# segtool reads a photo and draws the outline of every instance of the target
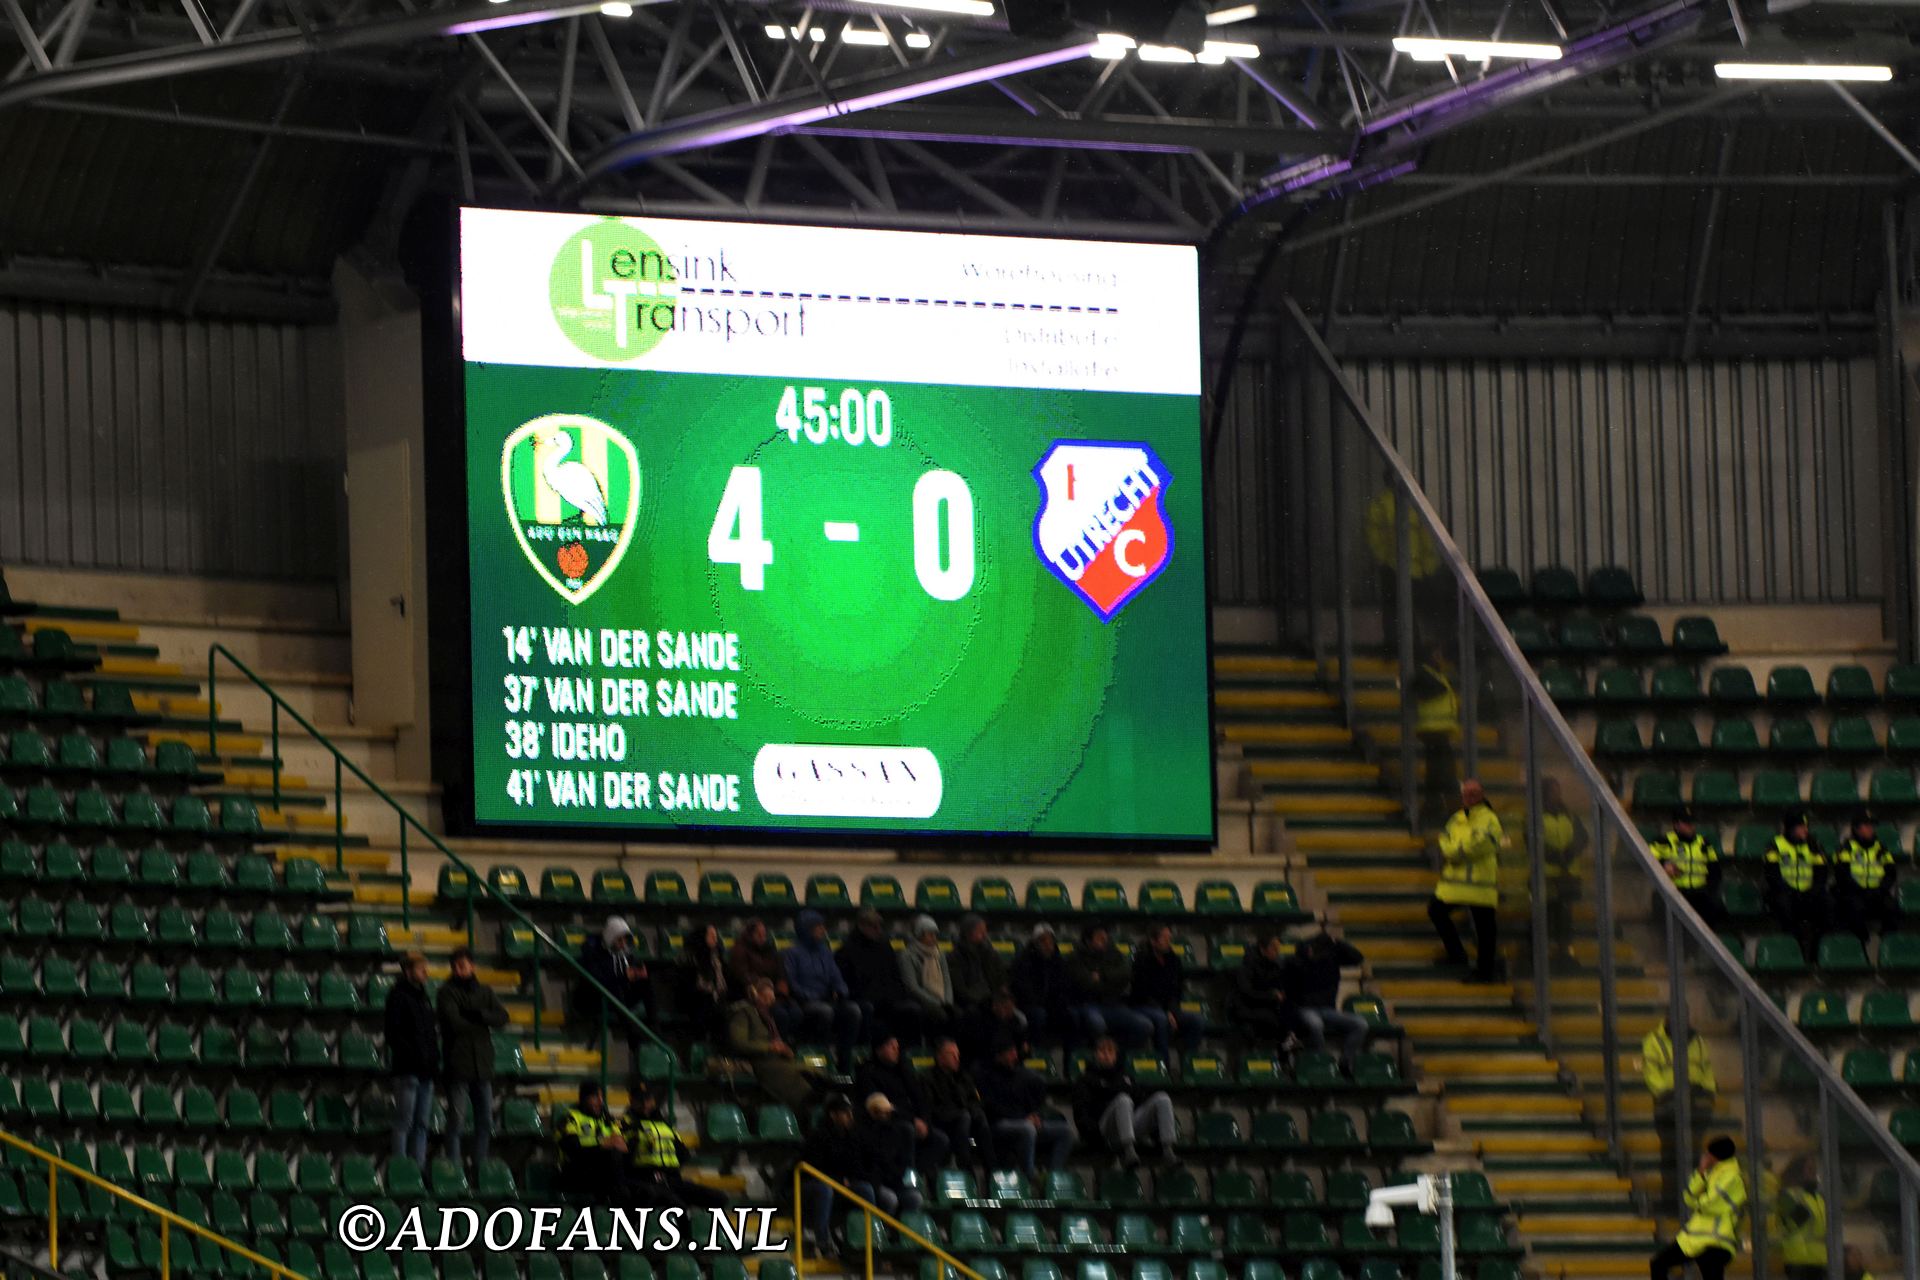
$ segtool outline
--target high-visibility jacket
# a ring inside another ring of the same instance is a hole
[[[1817,887],[1823,881],[1826,858],[1808,842],[1791,843],[1784,834],[1775,836],[1773,847],[1766,854],[1766,862],[1776,870],[1782,882],[1792,891],[1806,892]]]
[[[632,1162],[636,1167],[651,1170],[677,1170],[680,1166],[678,1138],[672,1126],[667,1122],[654,1118],[630,1118],[628,1124]]]
[[[1398,563],[1398,548],[1395,521],[1398,506],[1397,493],[1390,487],[1380,491],[1370,502],[1365,515],[1365,538],[1370,552],[1379,565],[1390,568]],[[1417,512],[1409,508],[1407,516],[1410,575],[1416,579],[1428,577],[1439,568],[1439,554]]]
[[[591,1115],[576,1108],[570,1108],[558,1131],[560,1163],[565,1165],[574,1146],[584,1149],[598,1147],[605,1138],[618,1133],[618,1128],[609,1117]]]
[[[1416,702],[1416,731],[1422,734],[1450,732],[1458,732],[1462,705],[1452,683],[1441,668],[1430,663],[1422,665],[1423,682],[1431,691]]]
[[[1782,1265],[1825,1267],[1827,1259],[1827,1208],[1823,1197],[1816,1191],[1801,1187],[1786,1188],[1779,1197],[1769,1226],[1770,1238],[1779,1250]]]
[[[1682,890],[1693,890],[1705,887],[1708,883],[1713,865],[1719,861],[1719,852],[1704,835],[1698,833],[1690,840],[1682,840],[1678,833],[1669,831],[1663,839],[1652,844],[1650,849],[1662,863],[1674,868],[1673,883]]]
[[[1666,1099],[1676,1088],[1674,1046],[1666,1024],[1661,1023],[1643,1038],[1641,1055],[1643,1080],[1648,1091],[1657,1099]],[[1687,1071],[1691,1090],[1717,1094],[1717,1086],[1706,1041],[1703,1036],[1693,1035],[1689,1039]]]
[[[1695,1170],[1682,1197],[1690,1216],[1675,1241],[1687,1257],[1697,1257],[1709,1249],[1718,1248],[1737,1254],[1742,1247],[1741,1222],[1747,1211],[1747,1192],[1737,1159],[1717,1161],[1706,1174]]]
[[[1870,845],[1864,845],[1850,835],[1837,852],[1837,861],[1846,868],[1853,884],[1866,889],[1878,889],[1888,877],[1894,862],[1894,857],[1877,839]]]
[[[1452,814],[1437,840],[1443,860],[1440,880],[1434,892],[1443,903],[1490,907],[1498,904],[1498,852],[1504,837],[1501,823],[1491,807],[1483,802],[1469,810],[1463,809]]]
[[[1575,831],[1575,821],[1571,813],[1543,811],[1541,817],[1541,830],[1544,847],[1549,853],[1557,856],[1563,855],[1573,842]]]

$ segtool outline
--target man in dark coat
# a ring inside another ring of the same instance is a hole
[[[477,979],[470,950],[464,947],[453,952],[450,979],[439,988],[436,1005],[445,1059],[445,1073],[449,1096],[446,1154],[456,1166],[462,1162],[462,1142],[469,1109],[472,1115],[475,1171],[487,1160],[491,1134],[492,1084],[494,1073],[493,1030],[506,1024],[509,1016],[493,991]]]
[[[1130,1007],[1131,969],[1112,941],[1110,929],[1096,922],[1084,928],[1080,945],[1066,963],[1067,974],[1082,1032],[1090,1041],[1109,1034],[1128,1047],[1144,1044],[1153,1031],[1149,1019]]]
[[[1009,976],[1010,986],[1020,1011],[1027,1021],[1029,1033],[1037,1041],[1057,1042],[1072,1034],[1072,998],[1065,966],[1052,927],[1043,923],[1035,926],[1029,941],[1017,954]]]
[[[898,958],[879,911],[867,907],[856,916],[855,929],[844,939],[835,958],[853,1000],[861,1007],[866,1023],[878,1035],[889,1031],[911,1041],[918,1038],[922,1026],[918,1004],[910,995],[901,977]]]
[[[588,975],[613,995],[618,1005],[644,1021],[649,1015],[654,999],[652,980],[647,966],[636,959],[631,950],[633,933],[630,925],[621,916],[609,916],[599,937],[589,937],[583,945],[580,960]],[[597,1041],[605,998],[591,985],[582,981],[575,986],[575,1012]],[[626,1039],[636,1059],[644,1037],[640,1030],[617,1010],[605,1010],[609,1035]]]
[[[986,1005],[996,991],[1007,983],[1008,964],[993,947],[985,920],[979,914],[967,914],[960,922],[949,964],[954,986],[954,1001],[962,1017]]]
[[[820,1121],[802,1144],[798,1160],[838,1183],[858,1197],[877,1203],[868,1154],[855,1131],[853,1107],[846,1095],[834,1095],[827,1099]],[[802,1225],[814,1253],[834,1255],[839,1251],[831,1232],[832,1211],[836,1196],[831,1187],[815,1178],[805,1177],[802,1181]]]
[[[384,1009],[385,1032],[394,1093],[391,1155],[411,1158],[424,1172],[434,1084],[441,1071],[440,1046],[434,1010],[426,992],[427,960],[420,952],[408,952],[402,960],[401,979],[390,991]]]
[[[960,1046],[952,1038],[943,1038],[936,1046],[934,1068],[923,1077],[930,1127],[945,1138],[949,1149],[959,1162],[970,1162],[984,1175],[995,1166],[995,1151],[991,1126],[985,1114],[980,1094],[974,1080],[963,1067]]]
[[[1064,1169],[1073,1149],[1073,1131],[1063,1118],[1045,1112],[1046,1090],[1044,1079],[1021,1063],[1017,1046],[1010,1042],[1001,1043],[977,1079],[984,1110],[992,1126],[996,1150],[1015,1160],[1020,1168],[1031,1177],[1036,1173],[1038,1159],[1044,1156],[1049,1169]]]
[[[1293,1026],[1286,1004],[1286,973],[1281,957],[1281,940],[1278,934],[1269,933],[1261,936],[1234,974],[1228,1007],[1233,1020],[1257,1038],[1277,1043],[1285,1039]]]
[[[1196,1051],[1206,1030],[1205,1020],[1200,1014],[1182,1009],[1184,990],[1184,971],[1181,959],[1172,946],[1171,927],[1165,924],[1155,924],[1147,934],[1133,959],[1131,1000],[1135,1011],[1150,1022],[1156,1051],[1163,1060],[1168,1059],[1172,1036],[1178,1033],[1183,1054]]]
[[[886,1035],[875,1041],[869,1058],[854,1075],[853,1096],[865,1099],[876,1093],[884,1095],[893,1106],[893,1127],[911,1166],[921,1171],[923,1185],[931,1186],[933,1173],[943,1165],[950,1145],[945,1134],[931,1127],[929,1105],[920,1075],[903,1057],[899,1037]]]
[[[1329,1032],[1341,1037],[1341,1066],[1350,1079],[1355,1060],[1364,1045],[1369,1031],[1365,1018],[1337,1007],[1342,968],[1359,966],[1364,956],[1352,945],[1324,930],[1297,944],[1294,955],[1284,964],[1286,1003],[1293,1027],[1311,1050],[1324,1050]]]

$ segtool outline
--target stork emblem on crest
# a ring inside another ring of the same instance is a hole
[[[631,539],[641,494],[641,469],[632,442],[608,424],[579,414],[552,414],[529,421],[508,435],[501,450],[501,474],[505,507],[518,544],[541,577],[570,604],[584,603],[610,576],[622,560]]]

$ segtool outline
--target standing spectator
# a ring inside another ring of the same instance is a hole
[[[1660,1250],[1650,1261],[1650,1280],[1669,1280],[1672,1270],[1692,1262],[1700,1272],[1701,1280],[1721,1280],[1742,1246],[1741,1222],[1748,1212],[1748,1194],[1736,1155],[1735,1142],[1722,1135],[1708,1142],[1682,1198],[1688,1216],[1674,1243]]]
[[[427,959],[416,950],[403,956],[400,981],[391,988],[384,1009],[385,1032],[393,1085],[392,1156],[411,1158],[424,1172],[435,1079],[440,1075],[441,1057],[434,1010],[426,991]]]
[[[452,953],[450,979],[439,988],[437,1006],[449,1099],[447,1155],[457,1167],[462,1161],[462,1139],[470,1110],[473,1131],[474,1165],[476,1172],[488,1159],[492,1118],[492,1083],[494,1072],[493,1030],[506,1024],[509,1016],[491,988],[478,981],[470,951],[463,946]]]
[[[724,1032],[724,1009],[727,1002],[727,981],[726,962],[717,927],[710,922],[701,926],[687,939],[678,970],[678,995],[680,1011],[690,1020],[704,1037],[717,1037]]]
[[[560,1186],[570,1194],[612,1203],[623,1189],[628,1143],[607,1113],[602,1089],[596,1081],[583,1081],[579,1087],[577,1101],[561,1121],[557,1136]]]
[[[1282,941],[1278,933],[1263,933],[1234,973],[1228,1008],[1235,1024],[1246,1029],[1254,1038],[1278,1045],[1286,1039],[1293,1025],[1287,1002],[1287,973],[1281,958]]]
[[[630,1107],[623,1126],[631,1156],[630,1174],[633,1192],[645,1204],[661,1208],[720,1208],[726,1204],[726,1197],[714,1189],[686,1181],[681,1171],[688,1152],[671,1123],[661,1117],[659,1099],[643,1081],[634,1086]]]
[[[729,1007],[727,1049],[749,1063],[758,1082],[777,1101],[797,1110],[811,1094],[812,1086],[808,1076],[794,1060],[794,1051],[784,1038],[772,1016],[775,999],[773,982],[761,976],[750,981],[745,997]]]
[[[1011,989],[1033,1039],[1059,1041],[1070,1033],[1072,1023],[1070,989],[1064,960],[1060,954],[1053,928],[1043,923],[1035,926],[1026,946],[1017,954],[1010,973]]]
[[[852,998],[827,937],[827,928],[822,914],[809,908],[797,916],[798,942],[785,953],[785,975],[798,1015],[796,1022],[800,1036],[810,1041],[833,1037],[837,1066],[843,1073],[851,1070],[854,1041],[862,1028],[862,1012]]]
[[[1135,1012],[1148,1021],[1157,1053],[1164,1060],[1168,1058],[1172,1035],[1178,1034],[1183,1055],[1196,1051],[1206,1031],[1205,1019],[1200,1014],[1181,1009],[1184,992],[1184,964],[1173,947],[1171,927],[1163,923],[1151,926],[1135,955],[1132,968],[1131,999]]]
[[[993,1045],[1004,1039],[1013,1040],[1025,1056],[1029,1048],[1027,1019],[1020,1013],[1011,991],[1003,987],[995,992],[987,1004],[962,1018],[956,1030],[956,1039],[960,1042],[963,1056],[967,1062],[978,1062],[990,1056]]]
[[[798,1160],[837,1182],[858,1197],[877,1203],[861,1145],[855,1134],[852,1103],[846,1096],[837,1094],[827,1099],[821,1119],[802,1145]],[[832,1188],[814,1178],[802,1180],[803,1226],[815,1253],[831,1256],[840,1252],[831,1232],[831,1213],[836,1196]]]
[[[1008,966],[989,939],[986,921],[980,915],[969,913],[961,919],[949,964],[955,987],[955,1005],[963,1016],[987,1006],[995,991],[1006,985]]]
[[[864,1160],[875,1194],[871,1199],[888,1212],[915,1212],[921,1207],[921,1193],[908,1182],[908,1173],[913,1168],[909,1141],[905,1141],[894,1105],[885,1093],[876,1092],[865,1097],[862,1115],[856,1117],[856,1139],[864,1150]]]
[[[1430,645],[1413,679],[1411,691],[1416,703],[1416,731],[1424,749],[1423,820],[1437,823],[1444,818],[1455,787],[1456,769],[1454,745],[1460,734],[1460,703],[1442,647],[1437,644]]]
[[[1878,839],[1874,816],[1863,810],[1853,815],[1847,837],[1838,850],[1836,860],[1841,869],[1836,874],[1835,907],[1838,919],[1847,922],[1864,946],[1871,928],[1883,932],[1898,926],[1901,916],[1897,903],[1895,857]]]
[[[989,1063],[982,1069],[977,1081],[986,1117],[990,1121],[996,1150],[1017,1160],[1019,1167],[1031,1178],[1037,1171],[1037,1158],[1044,1158],[1050,1169],[1064,1168],[1073,1149],[1073,1132],[1064,1120],[1043,1113],[1046,1092],[1043,1078],[1020,1063],[1016,1044],[1005,1042],[997,1046]]]
[[[1067,962],[1067,973],[1081,1031],[1089,1041],[1110,1034],[1131,1048],[1145,1043],[1151,1032],[1150,1021],[1128,1005],[1131,977],[1127,962],[1112,945],[1110,930],[1103,924],[1095,923],[1085,926],[1080,945]]]
[[[1815,963],[1819,939],[1827,925],[1830,913],[1827,883],[1827,861],[1817,839],[1809,834],[1805,814],[1791,811],[1782,818],[1782,831],[1766,854],[1769,884],[1768,903],[1779,928],[1796,936],[1807,963]]]
[[[1342,968],[1360,965],[1364,957],[1355,947],[1323,930],[1296,945],[1294,954],[1284,965],[1287,1011],[1310,1050],[1325,1049],[1328,1031],[1341,1037],[1341,1070],[1351,1080],[1355,1061],[1366,1042],[1369,1027],[1363,1017],[1337,1008]]]
[[[1428,907],[1428,914],[1444,946],[1446,962],[1465,967],[1468,958],[1452,913],[1457,906],[1468,909],[1477,941],[1478,959],[1470,981],[1488,984],[1498,980],[1496,909],[1498,901],[1498,853],[1505,835],[1478,779],[1467,779],[1459,785],[1460,809],[1449,818],[1437,841],[1442,860],[1440,879]]]
[[[928,1073],[925,1082],[929,1127],[944,1136],[957,1162],[970,1163],[983,1175],[994,1166],[994,1147],[991,1127],[986,1117],[979,1091],[972,1076],[963,1068],[960,1045],[953,1038],[942,1038],[936,1046],[934,1069]]]
[[[652,982],[647,966],[632,955],[633,930],[623,917],[609,916],[598,939],[590,936],[582,946],[581,963],[588,975],[611,995],[618,1006],[643,1020],[648,1017],[653,1001]],[[638,1028],[615,1009],[605,1009],[606,999],[590,983],[580,982],[575,985],[575,1013],[597,1039],[603,1014],[610,1032],[624,1036],[636,1060],[644,1036]]]
[[[914,1041],[921,1035],[920,1005],[911,995],[902,978],[899,959],[879,911],[868,906],[857,913],[854,931],[844,940],[835,959],[853,999],[861,1006],[864,1021],[875,1034],[886,1029]]]
[[[931,1186],[933,1173],[943,1164],[949,1149],[948,1137],[930,1125],[930,1106],[920,1076],[903,1057],[899,1037],[885,1033],[873,1043],[871,1055],[854,1076],[854,1096],[884,1095],[893,1106],[894,1124],[911,1166],[921,1171],[923,1183]]]
[[[1697,831],[1691,809],[1683,806],[1674,811],[1670,831],[1649,847],[1665,873],[1693,909],[1710,928],[1717,928],[1724,919],[1718,892],[1722,873],[1720,853],[1711,840]]]
[[[1670,1205],[1678,1182],[1680,1154],[1677,1143],[1678,1122],[1674,1094],[1677,1087],[1675,1047],[1666,1017],[1643,1039],[1641,1050],[1642,1079],[1653,1101],[1655,1126],[1660,1150],[1659,1205]],[[1711,1117],[1717,1097],[1717,1085],[1705,1036],[1695,1033],[1688,1037],[1687,1068],[1690,1103],[1688,1113],[1697,1131]]]
[[[931,916],[922,914],[913,919],[911,940],[899,957],[898,965],[901,981],[916,1004],[923,1028],[930,1032],[942,1030],[951,1025],[955,1014],[953,981],[947,959],[940,947],[938,928]]]
[[[1083,1140],[1097,1135],[1128,1170],[1141,1164],[1136,1135],[1144,1137],[1154,1146],[1163,1162],[1174,1163],[1176,1132],[1172,1101],[1166,1092],[1157,1090],[1141,1098],[1130,1072],[1120,1062],[1117,1042],[1110,1035],[1096,1041],[1093,1057],[1073,1085],[1074,1121]]]

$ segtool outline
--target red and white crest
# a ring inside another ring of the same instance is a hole
[[[1145,444],[1102,441],[1055,441],[1032,470],[1042,495],[1033,530],[1036,551],[1047,568],[1086,602],[1103,621],[1110,621],[1121,608],[1165,569],[1173,551],[1173,532],[1162,507],[1162,493],[1171,476],[1157,455]]]

